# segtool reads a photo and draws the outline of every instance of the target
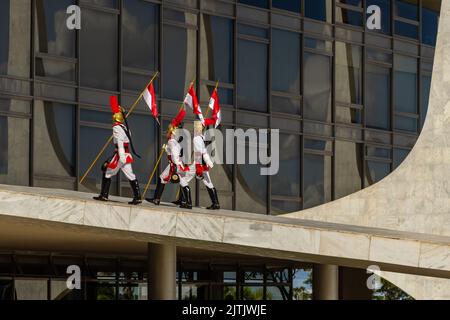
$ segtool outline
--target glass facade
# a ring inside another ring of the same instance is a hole
[[[440,6],[440,0],[386,0],[346,1],[340,0],[246,1],[197,0],[193,1],[111,0],[2,0],[0,6],[0,183],[99,192],[101,173],[98,165],[82,184],[77,183],[111,133],[108,99],[111,94],[118,94],[122,106],[129,107],[155,71],[162,72],[155,84],[163,124],[172,119],[190,82],[195,79],[201,104],[206,105],[215,82],[219,80],[224,129],[229,128],[280,129],[280,172],[274,176],[260,176],[258,165],[218,165],[211,171],[223,208],[269,214],[277,214],[309,208],[347,195],[377,182],[398,166],[412,148],[422,128],[427,110]],[[130,119],[137,149],[143,158],[135,163],[136,176],[144,183],[152,167],[164,139],[164,129],[156,125],[142,101]],[[71,31],[66,28],[66,7],[72,4],[80,5],[82,12],[82,29]],[[381,30],[368,30],[365,26],[367,17],[366,10],[372,4],[381,8]],[[125,178],[119,177],[113,181],[112,194],[130,196],[131,190]],[[204,206],[210,200],[202,183],[195,182],[195,204]],[[176,187],[166,190],[165,200],[173,200]],[[247,289],[256,294],[256,286],[253,282]],[[109,148],[105,158],[113,151]]]
[[[17,253],[0,252],[0,301],[5,300],[147,300],[147,257],[135,256],[74,255],[70,254],[37,252]],[[269,262],[237,260],[192,259],[177,257],[177,299],[184,300],[310,300],[312,296],[312,265],[281,261]],[[67,288],[67,268],[74,265],[79,266],[81,273],[81,290],[71,290]]]

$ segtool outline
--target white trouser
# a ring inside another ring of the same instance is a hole
[[[136,177],[134,173],[133,172],[132,166],[131,164],[127,164],[123,165],[119,160],[119,162],[116,168],[114,169],[109,168],[106,170],[105,177],[109,179],[110,178],[114,176],[121,170],[130,181],[132,181],[136,180]]]
[[[195,175],[195,165],[192,165],[189,167],[189,171],[185,172],[181,170],[177,167],[176,172],[179,176],[180,182],[181,187],[185,187],[189,185],[189,183]],[[165,170],[164,170],[160,176],[160,179],[162,184],[166,184],[170,181],[170,177],[168,177],[170,173],[170,165],[168,165]]]
[[[214,188],[214,186],[210,177],[210,175],[208,171],[203,171],[203,178],[202,180],[204,184],[207,188],[212,189]]]

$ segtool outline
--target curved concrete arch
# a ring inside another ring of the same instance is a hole
[[[391,174],[376,184],[356,193],[332,202],[310,209],[283,215],[285,217],[298,218],[381,228],[446,236],[450,236],[450,1],[444,0],[442,6],[431,89],[428,113],[423,130],[414,148],[402,164]]]
[[[302,211],[283,215],[287,217],[381,228],[445,236],[450,236],[450,1],[442,0],[440,22],[434,64],[428,113],[423,130],[413,150],[403,163],[390,175],[376,184],[359,192],[321,206]],[[401,288],[416,299],[450,299],[450,280],[387,272],[383,272],[382,277]],[[443,254],[450,260],[450,251]]]

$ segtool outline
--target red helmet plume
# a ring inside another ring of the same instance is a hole
[[[110,102],[111,110],[113,114],[120,113],[121,111],[118,101],[118,100],[117,96],[111,96],[110,98]]]

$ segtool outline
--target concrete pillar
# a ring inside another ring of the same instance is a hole
[[[313,299],[318,300],[339,300],[339,267],[335,265],[326,265],[318,264],[314,265],[313,272]]]
[[[148,243],[148,300],[176,300],[176,246],[170,244],[169,245]]]

